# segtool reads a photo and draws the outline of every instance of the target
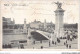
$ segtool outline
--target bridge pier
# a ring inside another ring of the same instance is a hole
[[[54,44],[57,43],[57,36],[56,38],[55,34],[51,33],[50,37],[51,35],[50,42],[51,47],[52,46],[54,41]]]
[[[27,39],[27,45],[30,45],[32,41],[31,40],[31,33],[30,28],[28,28],[28,32]]]
[[[54,20],[56,21],[55,24],[55,33],[58,38],[61,37],[65,36],[64,35],[64,31],[63,24],[64,26],[63,21],[64,11],[66,11],[61,8],[62,3],[58,2],[54,4],[57,4],[58,7],[57,8],[54,12],[55,12],[56,19]]]

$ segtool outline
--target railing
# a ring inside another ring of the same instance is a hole
[[[48,35],[51,35],[47,33],[42,31],[37,30],[35,31],[41,34],[48,39],[50,39],[50,36]]]

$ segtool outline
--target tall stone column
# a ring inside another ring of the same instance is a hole
[[[31,38],[32,40],[31,35],[30,26],[28,29],[27,41],[27,45],[30,45],[32,42]]]
[[[44,29],[48,28],[47,27],[46,18],[44,21]]]
[[[63,20],[64,10],[61,8],[62,4],[63,3],[56,2],[58,3],[54,3],[57,4],[58,7],[57,8],[54,12],[55,12],[56,19],[54,20],[56,21],[55,24],[55,33],[56,37],[60,37],[64,36],[64,31],[63,33],[64,30],[63,28],[64,24],[63,26]]]
[[[28,34],[27,33],[27,28],[26,23],[26,19],[24,19],[24,25],[23,29],[24,33]]]
[[[27,34],[28,38],[32,36],[31,35],[30,26],[28,29],[28,36]]]

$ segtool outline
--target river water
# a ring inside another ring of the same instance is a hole
[[[2,41],[4,45],[5,44],[9,44],[11,42],[9,41],[16,40],[27,40],[27,35],[25,34],[21,34],[17,35],[3,35],[2,39],[4,40]]]

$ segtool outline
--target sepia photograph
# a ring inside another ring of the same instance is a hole
[[[2,49],[78,49],[78,28],[79,12],[79,0],[2,0],[1,3],[1,10],[2,26]]]

